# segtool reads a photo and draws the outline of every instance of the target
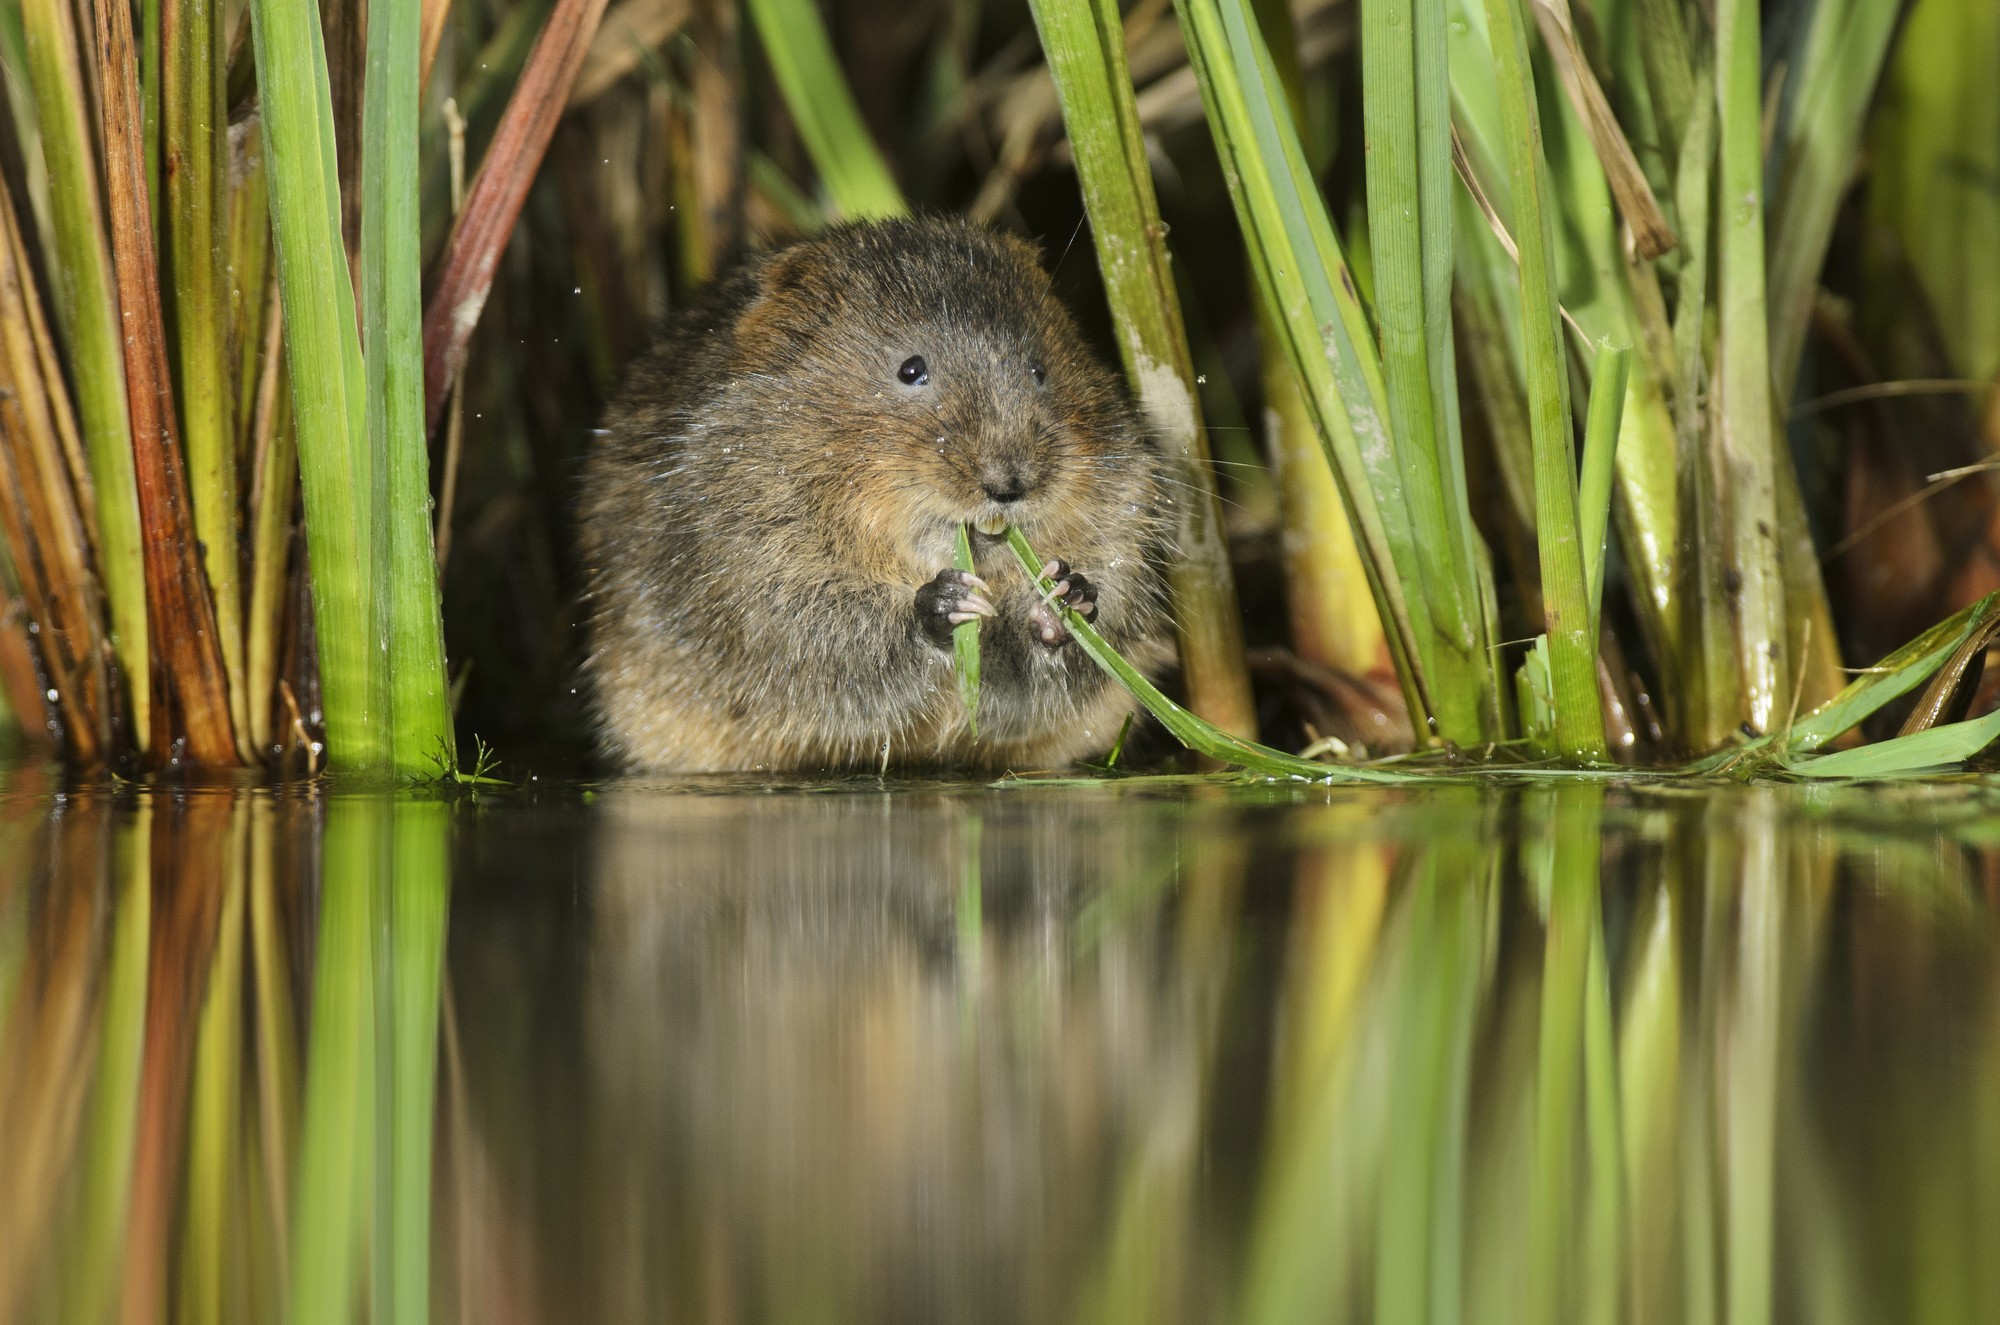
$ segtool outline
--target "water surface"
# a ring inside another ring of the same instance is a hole
[[[41,767],[0,769],[0,1322],[198,1321],[739,1322],[1992,1321],[2000,1309],[2000,796],[1982,784],[1837,790],[1598,786],[1341,790],[1148,783],[1066,788],[855,782],[819,787],[618,783],[395,799],[318,791],[65,787]]]

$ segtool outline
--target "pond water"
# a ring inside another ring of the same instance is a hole
[[[2000,790],[1977,783],[1839,790],[1658,785],[1327,789],[1133,781],[1110,786],[603,784],[524,787],[446,800],[285,790],[65,787],[43,767],[0,769],[0,1321],[900,1322],[1993,1321],[2000,1294]]]

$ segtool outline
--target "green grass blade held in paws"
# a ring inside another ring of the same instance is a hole
[[[977,718],[980,688],[980,622],[977,618],[955,625],[952,632],[955,669],[961,699],[965,706],[968,730],[975,739],[978,735]],[[975,566],[968,526],[961,524],[956,530],[954,564],[961,571],[974,574]]]
[[[1073,638],[1099,667],[1137,698],[1185,747],[1198,754],[1266,776],[1328,781],[1353,780],[1399,783],[1411,780],[1411,776],[1349,766],[1316,763],[1235,736],[1208,723],[1169,699],[1104,641],[1083,617],[1063,606],[1062,617]],[[1050,601],[1051,582],[1039,573],[1044,564],[1019,529],[1009,526],[1006,536],[1018,562],[1044,600]]]

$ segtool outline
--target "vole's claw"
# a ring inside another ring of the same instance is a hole
[[[918,622],[929,639],[941,649],[951,647],[953,627],[964,622],[996,615],[996,610],[984,594],[990,591],[984,581],[971,573],[948,567],[916,590],[915,603]]]
[[[1049,591],[1055,604],[1038,601],[1030,613],[1030,623],[1043,645],[1057,649],[1070,641],[1071,635],[1056,604],[1069,608],[1085,620],[1093,620],[1097,605],[1097,588],[1081,574],[1073,571],[1061,560],[1052,560],[1042,568],[1042,578],[1053,582]]]

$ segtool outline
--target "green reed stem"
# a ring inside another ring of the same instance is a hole
[[[1723,478],[1727,485],[1723,534],[1737,590],[1734,601],[1737,664],[1741,679],[1742,719],[1762,733],[1781,720],[1790,697],[1792,640],[1787,639],[1784,582],[1778,538],[1779,520],[1776,467],[1783,461],[1774,432],[1766,303],[1759,6],[1752,0],[1717,0],[1716,59],[1720,141],[1719,233],[1720,333],[1716,367]]]
[[[260,758],[286,743],[274,738],[271,717],[278,674],[281,622],[287,578],[287,559],[297,498],[298,465],[288,385],[281,367],[273,364],[266,389],[271,399],[261,407],[272,416],[265,421],[251,508],[251,580],[247,610],[246,669],[251,697],[249,737]]]
[[[1384,380],[1424,596],[1440,636],[1463,654],[1479,647],[1477,592],[1465,546],[1466,532],[1447,509],[1447,466],[1455,451],[1456,414],[1443,407],[1456,396],[1449,299],[1453,257],[1448,93],[1444,73],[1444,0],[1371,0],[1361,8],[1363,108],[1368,143],[1366,197]]]
[[[421,0],[375,0],[369,11],[363,133],[361,268],[366,376],[367,471],[375,476],[374,604],[388,648],[392,762],[399,773],[449,775],[457,769],[433,539],[424,402],[419,194],[419,65]]]
[[[1792,105],[1772,146],[1775,184],[1770,209],[1767,295],[1771,321],[1771,365],[1781,398],[1790,396],[1838,209],[1849,188],[1867,114],[1904,6],[1895,0],[1826,0],[1811,9],[1811,28],[1791,91]]]
[[[1520,264],[1523,339],[1535,471],[1536,539],[1538,544],[1558,750],[1572,761],[1604,758],[1605,739],[1596,681],[1596,641],[1588,598],[1577,506],[1576,467],[1568,389],[1568,371],[1557,300],[1553,222],[1539,116],[1525,30],[1516,0],[1486,0]]]
[[[56,302],[90,463],[99,535],[96,562],[108,603],[112,640],[124,677],[134,743],[143,752],[150,742],[151,674],[143,550],[120,328],[96,166],[95,141],[86,112],[86,89],[71,8],[61,0],[20,0],[24,38],[39,117],[42,155],[47,166],[57,265]]]
[[[1176,8],[1258,286],[1282,339],[1345,500],[1387,639],[1420,739],[1428,735],[1469,745],[1498,736],[1498,681],[1488,659],[1466,657],[1440,638],[1421,592],[1422,580],[1389,419],[1387,392],[1372,333],[1261,36],[1240,0],[1176,0]]]
[[[1124,37],[1116,0],[1092,0],[1087,4],[1034,0],[1031,7],[1058,94],[1127,375],[1152,433],[1167,456],[1179,481],[1177,555],[1168,569],[1190,707],[1213,725],[1253,738],[1257,720],[1243,650],[1241,618],[1191,359],[1124,49]]]
[[[909,209],[888,165],[868,131],[838,63],[828,34],[813,0],[748,0],[748,9],[786,103],[835,209],[845,218],[855,220],[901,215]]]
[[[2000,77],[2000,7],[1983,0],[1928,0],[1904,7],[1908,12],[1870,130],[1868,218],[1883,240],[1869,252],[1870,280],[1862,310],[1870,341],[1888,346],[1917,341],[1924,349],[1893,351],[1884,368],[1891,375],[1922,375],[1937,354],[1951,373],[1991,380],[2000,372],[2000,188]],[[1920,338],[1901,330],[1913,321],[1933,329]],[[1988,406],[1988,420],[2000,424],[2000,405]]]
[[[230,713],[240,752],[248,758],[248,700],[244,650],[237,468],[230,366],[226,357],[230,303],[222,244],[227,214],[228,153],[223,88],[226,60],[225,17],[217,0],[162,0],[164,56],[164,149],[174,168],[166,172],[164,290],[175,343],[176,391],[195,531],[214,602],[218,642],[228,682]]]
[[[357,770],[380,769],[391,757],[386,645],[375,604],[374,547],[377,502],[374,465],[366,443],[366,394],[351,279],[342,235],[331,98],[317,7],[302,0],[251,0],[272,217],[278,263],[297,450],[305,506],[330,762]]]
[[[1594,638],[1601,620],[1603,575],[1616,455],[1624,409],[1630,349],[1606,344],[1599,348],[1592,377],[1579,492],[1579,518],[1586,584],[1586,596]]]
[[[1691,513],[1679,541],[1689,611],[1682,639],[1683,692],[1679,724],[1685,744],[1696,750],[1715,749],[1731,739],[1740,724],[1739,685],[1727,582],[1727,555],[1720,511],[1722,481],[1709,440],[1708,391],[1715,340],[1709,311],[1715,230],[1713,192],[1716,152],[1717,109],[1712,65],[1705,61],[1694,74],[1694,94],[1676,168],[1676,201],[1683,243],[1677,305],[1672,326],[1680,385],[1674,409],[1682,482],[1689,487]]]
[[[1259,335],[1259,369],[1264,398],[1263,422],[1271,479],[1279,498],[1291,648],[1302,658],[1360,675],[1373,671],[1386,656],[1382,625],[1369,591],[1368,579],[1343,502],[1269,305],[1260,289],[1254,291]],[[1317,159],[1305,105],[1297,46],[1297,24],[1284,0],[1253,0],[1256,17],[1308,159]]]

